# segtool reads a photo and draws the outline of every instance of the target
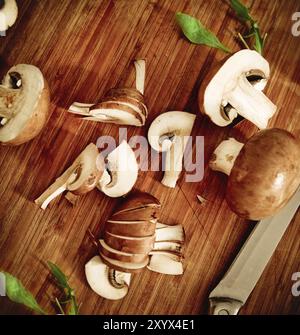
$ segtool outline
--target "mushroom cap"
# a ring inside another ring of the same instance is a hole
[[[227,89],[232,87],[240,75],[243,74],[246,76],[252,74],[259,74],[263,76],[263,79],[259,82],[253,85],[258,90],[262,91],[267,83],[270,72],[269,64],[257,51],[246,49],[237,52],[231,56],[225,58],[225,62],[223,63],[218,62],[209,72],[201,85],[198,95],[199,110],[203,113],[209,116],[213,123],[222,127],[229,125],[232,121],[223,117],[221,110],[223,96]]]
[[[20,89],[20,96],[16,99],[21,99],[21,104],[18,100],[18,105],[15,111],[14,117],[4,126],[0,128],[0,141],[4,144],[19,145],[32,139],[40,133],[44,126],[48,118],[50,99],[49,87],[40,70],[36,66],[25,64],[20,64],[11,68],[3,79],[3,87],[10,87],[10,73],[15,72],[21,75],[22,85]]]
[[[0,4],[0,31],[5,31],[14,24],[17,18],[18,14],[18,9],[17,4],[15,0],[4,0],[4,4],[2,8]]]
[[[229,177],[226,195],[227,202],[231,209],[241,217],[253,220],[258,220],[273,215],[288,202],[297,189],[300,183],[300,148],[299,143],[293,135],[286,131],[281,129],[274,128],[261,131],[248,140],[237,157]]]

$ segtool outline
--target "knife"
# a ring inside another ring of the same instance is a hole
[[[298,208],[300,203],[300,189],[298,189],[286,206],[278,212],[275,216],[262,220],[258,222],[224,277],[216,287],[209,295],[210,305],[210,314],[217,315],[237,315],[240,309],[244,305],[259,279],[272,255],[281,239]]]

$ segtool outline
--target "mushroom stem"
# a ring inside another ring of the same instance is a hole
[[[210,168],[213,170],[222,172],[228,175],[230,175],[232,168],[237,157],[244,144],[235,140],[234,138],[229,138],[229,139],[222,142],[221,142],[215,150],[209,163]]]
[[[50,202],[66,190],[68,189],[68,184],[71,183],[75,181],[77,177],[77,173],[72,173],[66,182],[66,176],[69,172],[69,170],[67,170],[64,174],[55,181],[41,196],[35,200],[35,203],[39,205],[43,210],[45,210]]]
[[[136,89],[142,94],[144,94],[145,79],[146,67],[145,60],[137,60],[134,62],[136,73]]]
[[[243,75],[239,77],[237,81],[237,85],[232,89],[227,91],[223,97],[223,102],[229,103],[236,111],[236,112],[256,125],[260,129],[264,129],[267,127],[268,121],[276,111],[276,107],[260,90],[256,88],[248,81],[247,77]]]
[[[175,188],[178,179],[181,173],[182,169],[182,164],[183,156],[186,144],[184,137],[175,136],[171,142],[169,139],[163,141],[162,146],[164,152],[168,148],[170,148],[166,151],[165,166],[165,172],[162,180],[162,184],[166,186],[171,188]]]
[[[94,106],[96,104],[84,103],[75,102],[69,107],[69,111],[75,114],[77,114],[85,116],[89,116],[90,114],[90,108]]]
[[[2,85],[0,85],[0,117],[5,118],[9,120],[13,117],[14,106],[14,102],[17,98],[19,91],[15,89],[8,88]]]

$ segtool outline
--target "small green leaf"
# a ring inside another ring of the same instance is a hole
[[[250,15],[247,7],[238,0],[231,0],[231,6],[234,10],[239,18],[244,21],[252,21],[252,19],[251,15]]]
[[[47,263],[50,269],[52,274],[56,279],[59,285],[63,287],[64,288],[69,289],[68,280],[64,273],[61,270],[57,265],[49,261]]]
[[[207,46],[217,48],[222,50],[225,52],[230,53],[231,51],[225,46],[221,43],[214,33],[204,27],[200,21],[193,17],[189,15],[182,13],[178,12],[176,15],[176,20],[182,30],[184,34],[192,43],[199,44],[203,44]]]
[[[10,274],[5,272],[4,272],[6,283],[6,294],[9,299],[14,302],[22,304],[40,314],[46,314],[46,313],[39,305],[31,293],[25,289],[21,282],[16,278]]]

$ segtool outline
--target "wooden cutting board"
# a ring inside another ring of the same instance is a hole
[[[200,83],[213,62],[226,56],[221,51],[191,44],[182,36],[174,20],[175,12],[182,11],[197,17],[214,32],[224,44],[237,51],[241,47],[233,37],[241,28],[225,1],[186,0],[150,1],[134,0],[96,1],[70,0],[50,1],[18,0],[19,14],[17,22],[0,41],[1,76],[13,65],[19,63],[31,63],[41,68],[50,85],[52,99],[50,120],[42,133],[32,141],[19,147],[0,146],[0,267],[21,279],[45,309],[52,311],[48,296],[54,289],[48,271],[43,262],[49,260],[58,264],[69,277],[80,302],[82,314],[207,314],[209,293],[223,276],[255,224],[240,219],[229,210],[224,199],[226,179],[223,175],[209,170],[207,164],[212,151],[220,141],[230,135],[244,141],[258,129],[246,122],[225,128],[219,128],[199,114],[196,97]],[[175,189],[167,189],[160,182],[163,172],[140,172],[135,188],[152,194],[160,200],[163,206],[161,221],[170,224],[180,223],[184,225],[187,237],[185,253],[185,274],[179,277],[156,274],[146,270],[134,276],[129,294],[125,299],[115,302],[105,300],[94,294],[87,284],[84,273],[84,265],[96,252],[87,234],[88,228],[98,236],[105,221],[118,203],[119,199],[111,199],[96,190],[81,198],[79,204],[74,208],[63,198],[55,202],[44,212],[32,202],[66,168],[88,143],[95,142],[100,135],[118,136],[118,126],[82,121],[65,112],[73,101],[96,102],[107,89],[116,86],[131,86],[135,83],[132,60],[138,57],[147,58],[146,97],[150,113],[146,126],[142,128],[128,127],[128,137],[139,134],[145,135],[152,120],[161,113],[170,110],[185,110],[198,115],[192,136],[201,135],[205,137],[205,172],[203,180],[197,183],[186,183],[182,177]],[[299,65],[300,39],[291,35],[292,14],[300,8],[297,0],[259,0],[246,2],[268,36],[265,54],[273,71],[265,93],[279,107],[270,124],[300,134]],[[241,314],[300,314],[300,298],[291,296],[292,274],[300,270],[300,241],[299,236],[300,212],[297,213]],[[0,299],[0,314],[30,313],[25,308],[11,303],[5,298]],[[197,193],[208,199],[203,206],[197,201]]]

